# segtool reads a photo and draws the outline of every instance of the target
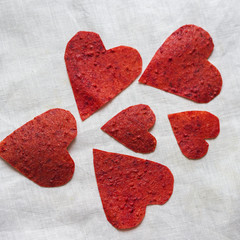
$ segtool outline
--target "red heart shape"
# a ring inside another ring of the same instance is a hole
[[[140,55],[137,50],[125,46],[121,46],[107,50],[105,48],[99,35],[92,32],[84,32],[79,32],[68,42],[65,53],[65,60],[68,74],[74,94],[78,109],[82,120],[86,119],[104,105],[130,85],[137,77],[141,73],[142,65],[142,60]]]
[[[125,155],[114,153],[105,152],[93,148],[95,174],[100,195],[104,211],[109,222],[115,227],[119,229],[125,229],[132,228],[140,224],[144,217],[147,205],[155,204],[159,204],[161,205],[167,202],[172,194],[173,190],[174,179],[170,170],[165,166],[151,161]]]
[[[72,178],[74,171],[74,163],[67,150],[68,146],[77,135],[77,130],[75,118],[73,116],[70,112],[62,109],[52,109],[36,117],[32,120],[28,122],[8,136],[0,143],[0,155],[3,159],[28,178],[39,185],[45,187],[53,187],[60,186],[67,183]]]
[[[168,117],[178,144],[182,152],[187,158],[192,159],[198,159],[203,157],[207,153],[209,144],[204,140],[207,139],[215,138],[218,136],[220,129],[219,123],[219,119],[214,115],[208,112],[204,111],[188,111],[186,112],[182,112],[173,114],[169,114]]]
[[[154,152],[156,145],[156,138],[147,131],[154,125],[156,119],[154,114],[150,107],[146,105],[140,104],[133,106],[129,107],[119,113],[106,123],[101,129],[108,134],[127,147],[136,152],[145,153]]]
[[[222,79],[220,74],[216,67],[207,60],[213,50],[214,45],[210,36],[206,31],[201,28],[194,25],[185,25],[180,28],[170,35],[160,48],[159,48],[141,77],[138,82],[140,82],[163,90],[189,99],[199,103],[206,103],[210,101],[220,93],[222,85]]]

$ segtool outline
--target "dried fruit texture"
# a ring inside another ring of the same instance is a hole
[[[143,153],[149,153],[154,151],[156,146],[156,141],[155,137],[151,135],[148,131],[154,124],[156,119],[154,114],[150,107],[146,105],[140,104],[133,106],[129,107],[119,113],[106,123],[101,129],[108,134],[127,147],[136,152]]]
[[[65,60],[68,74],[74,94],[80,115],[83,121],[104,105],[130,85],[137,77],[141,73],[142,67],[142,60],[140,55],[137,50],[125,46],[121,46],[107,50],[105,48],[99,35],[97,33],[80,31],[68,42],[65,53]]]
[[[67,150],[68,146],[77,135],[77,130],[75,118],[73,116],[70,112],[62,109],[51,109],[28,122],[8,136],[0,143],[0,157],[2,158],[20,172],[28,178],[39,185],[45,187],[54,187],[64,185],[72,178],[74,171],[74,163]]]
[[[219,123],[219,119],[214,115],[208,112],[204,111],[189,111],[185,112],[182,112],[168,115],[168,117],[178,144],[182,152],[187,158],[192,159],[198,159],[203,157],[207,153],[209,144],[204,140],[207,139],[215,138],[218,136],[220,129]]]
[[[97,182],[100,195],[105,213],[108,220],[113,226],[119,229],[128,229],[139,225],[144,217],[147,205],[156,204],[165,204],[169,199],[173,191],[174,178],[170,170],[165,166],[151,161],[125,155],[115,153],[111,153],[95,149],[93,149],[94,161],[94,165]]]
[[[210,101],[220,93],[222,85],[222,79],[220,74],[216,67],[207,60],[213,50],[214,45],[210,36],[206,31],[201,28],[194,25],[185,25],[180,28],[170,35],[160,48],[159,48],[138,82],[155,87],[182,97],[184,97],[199,103],[206,103]]]

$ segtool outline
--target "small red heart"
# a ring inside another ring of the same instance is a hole
[[[106,50],[99,35],[97,33],[80,31],[68,42],[65,53],[65,60],[68,74],[74,94],[80,115],[83,121],[104,105],[130,85],[137,77],[141,73],[142,67],[142,60],[140,55],[137,50],[129,47],[123,46],[116,47],[109,50]]]
[[[216,138],[220,132],[219,119],[214,115],[206,111],[189,111],[183,112],[173,114],[169,114],[168,117],[178,144],[182,152],[187,158],[192,159],[198,159],[203,157],[207,153],[209,144],[204,140],[207,139]]]
[[[115,153],[111,153],[95,149],[93,149],[95,174],[96,176],[98,187],[104,211],[109,222],[115,227],[119,229],[125,229],[132,228],[140,224],[144,217],[147,205],[157,204],[161,205],[166,203],[172,194],[173,190],[174,179],[170,170],[165,166],[151,161],[125,155]]]
[[[150,128],[154,125],[156,119],[154,114],[150,107],[146,105],[141,104],[129,107],[119,113],[106,123],[101,129],[108,134],[127,147],[136,152],[145,153],[154,152],[156,145],[156,141],[155,137],[148,132]]]
[[[189,99],[199,103],[206,103],[210,101],[220,93],[222,85],[222,79],[220,74],[216,67],[207,60],[213,50],[214,45],[210,36],[206,31],[201,28],[194,25],[185,25],[180,28],[170,35],[160,48],[159,48],[138,82],[149,85],[163,90]]]
[[[74,163],[67,150],[68,146],[77,135],[77,130],[75,118],[73,116],[70,112],[62,109],[52,109],[36,117],[32,120],[28,122],[8,136],[0,143],[0,155],[3,159],[28,178],[39,185],[45,187],[54,187],[64,185],[72,178],[74,171]]]

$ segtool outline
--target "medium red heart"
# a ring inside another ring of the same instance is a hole
[[[77,135],[77,130],[75,118],[73,116],[70,112],[62,109],[52,109],[36,117],[32,120],[28,122],[8,136],[0,143],[0,155],[3,159],[28,178],[43,187],[54,187],[64,185],[72,178],[74,171],[74,163],[67,150],[68,146]]]
[[[93,148],[95,174],[101,199],[106,216],[109,222],[115,227],[119,229],[125,229],[132,228],[140,224],[144,217],[147,205],[155,204],[159,204],[161,205],[167,202],[172,194],[173,190],[174,179],[170,170],[165,166],[151,161],[125,155],[114,153],[105,152]]]
[[[119,113],[106,123],[101,129],[108,134],[127,147],[136,152],[145,153],[154,152],[156,145],[156,141],[155,137],[151,135],[148,131],[154,124],[156,119],[154,114],[150,107],[146,105],[141,104],[129,107]]]
[[[142,60],[140,55],[137,50],[125,46],[121,46],[107,50],[105,48],[99,35],[92,32],[79,32],[68,42],[65,53],[65,60],[68,74],[74,94],[80,115],[83,121],[104,105],[130,85],[137,77],[141,73],[142,67]]]
[[[210,101],[220,93],[222,85],[222,79],[220,74],[216,67],[207,60],[213,50],[214,45],[210,36],[206,31],[201,28],[194,25],[185,25],[180,28],[170,35],[160,48],[159,48],[138,82],[149,85],[163,90],[189,99],[199,103],[206,103]]]
[[[207,139],[215,138],[218,136],[220,129],[219,123],[219,119],[214,115],[208,112],[204,111],[188,111],[186,112],[182,112],[168,115],[169,120],[171,125],[178,144],[182,152],[187,158],[192,159],[198,159],[203,157],[207,153],[209,144],[204,140]]]

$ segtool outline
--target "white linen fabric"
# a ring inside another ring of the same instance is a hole
[[[0,159],[0,240],[80,240],[146,240],[186,240],[220,240],[239,239],[240,231],[240,162],[239,158],[240,140],[240,86],[239,82],[240,68],[239,58],[240,54],[240,1],[210,0],[160,0],[125,0],[121,1],[99,0],[0,0],[0,139],[2,140],[13,131],[36,116],[52,108],[61,108],[70,110],[77,120],[78,128],[78,136],[68,149],[76,165],[74,176],[68,184],[55,188],[42,188],[16,171],[4,161]],[[195,24],[209,32],[213,39],[215,47],[209,59],[220,71],[223,79],[223,87],[220,95],[207,104],[199,104],[149,86],[139,84],[137,80],[107,105],[83,122],[80,118],[65,67],[64,54],[67,42],[79,31],[91,31],[99,33],[107,49],[121,45],[135,47],[143,58],[143,71],[157,50],[168,36],[179,27],[186,24]],[[158,162],[169,167],[174,175],[175,182],[173,195],[165,205],[148,206],[142,223],[132,230],[120,231],[114,228],[106,219],[99,195],[94,172],[92,148],[134,156]],[[151,132],[158,141],[156,151],[150,154],[137,154],[128,149],[100,130],[103,124],[120,111],[130,106],[141,103],[147,104],[153,109],[157,120]],[[182,155],[166,115],[187,110],[206,110],[219,117],[221,128],[219,136],[215,139],[208,141],[210,145],[207,155],[199,160],[189,160]]]

